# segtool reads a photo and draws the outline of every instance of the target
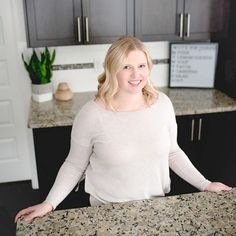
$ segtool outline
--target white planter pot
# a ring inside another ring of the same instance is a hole
[[[34,101],[41,102],[49,101],[53,99],[53,90],[52,83],[48,83],[46,84],[32,84],[32,97]]]

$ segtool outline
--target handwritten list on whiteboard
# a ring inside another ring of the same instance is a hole
[[[169,82],[170,87],[191,87],[206,88],[210,88],[214,87],[215,70],[217,58],[218,47],[218,43],[188,43],[184,44],[180,43],[172,43],[170,47],[170,84]]]

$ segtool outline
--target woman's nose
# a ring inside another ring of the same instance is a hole
[[[140,77],[140,73],[137,69],[133,69],[132,72],[132,76],[133,78],[137,78]]]

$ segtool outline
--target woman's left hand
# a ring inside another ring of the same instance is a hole
[[[231,187],[230,187],[222,183],[218,182],[210,182],[212,183],[208,184],[204,190],[205,191],[214,192],[218,192],[216,193],[223,191],[229,191],[233,188]]]

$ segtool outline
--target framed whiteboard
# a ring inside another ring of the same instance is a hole
[[[185,87],[192,88],[190,87],[205,88],[213,88],[214,86],[215,72],[217,59],[218,49],[218,43],[204,43],[200,42],[198,43],[170,43],[170,74],[169,87]]]

